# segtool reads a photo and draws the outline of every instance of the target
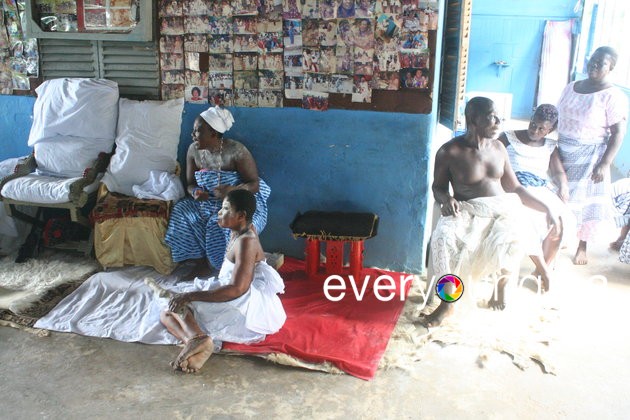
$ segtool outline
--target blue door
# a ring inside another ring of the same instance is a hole
[[[524,1],[520,0],[475,0],[473,4],[469,59],[466,92],[476,91],[506,93],[512,93],[512,118],[529,118],[535,105],[540,59],[545,22],[550,19],[568,19],[576,16],[573,10],[575,0]]]

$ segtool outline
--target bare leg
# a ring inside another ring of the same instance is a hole
[[[575,265],[586,265],[588,261],[587,258],[586,254],[587,246],[587,242],[585,241],[580,240],[576,253],[574,257],[573,262]]]
[[[534,255],[530,255],[530,258],[536,267],[535,274],[536,276],[540,276],[541,282],[541,287],[543,292],[549,291],[550,283],[550,275],[548,267],[545,261],[542,257]]]
[[[450,303],[446,303],[441,301],[437,307],[433,312],[425,316],[421,316],[420,323],[424,324],[427,327],[434,327],[438,326],[442,323],[444,319],[450,316],[454,313],[454,306]]]
[[[491,298],[488,302],[488,307],[494,310],[504,310],[506,306],[505,297],[505,287],[509,278],[510,274],[507,272],[503,271],[496,285]]]
[[[629,224],[622,227],[620,233],[619,237],[613,242],[610,244],[610,248],[616,251],[620,251],[621,248],[626,237],[630,231],[630,224]]]
[[[544,259],[547,265],[547,266],[551,267],[555,258],[560,247],[563,234],[563,222],[560,218],[559,234],[554,234],[551,230],[544,240],[542,246]]]
[[[174,369],[180,369],[188,373],[198,371],[212,354],[213,346],[211,338],[203,332],[194,318],[192,312],[188,311],[183,318],[178,314],[168,311],[162,311],[160,318],[161,322],[167,329],[172,334],[179,339],[184,342],[185,346],[176,359],[171,365]]]

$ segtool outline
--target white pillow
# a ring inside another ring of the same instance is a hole
[[[119,95],[117,83],[104,79],[61,78],[46,81],[36,89],[38,96],[35,102],[33,111],[34,117],[27,144],[34,148],[39,173],[64,177],[81,177],[86,168],[90,167],[100,152],[111,152],[114,143],[118,113],[118,101]]]
[[[46,176],[51,176],[67,178],[82,177],[86,168],[92,167],[100,152],[111,153],[115,139],[97,139],[99,138],[88,139],[68,136],[62,137],[60,136],[39,141],[34,147],[35,159],[37,163],[36,173]]]
[[[133,185],[139,185],[145,183],[149,178],[151,170],[173,172],[176,167],[178,145],[180,136],[181,120],[184,103],[183,98],[166,101],[137,101],[120,98],[119,105],[118,134],[116,138],[116,150],[105,175],[102,180],[110,191],[118,192],[126,195],[133,196]]]

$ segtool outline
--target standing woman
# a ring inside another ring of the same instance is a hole
[[[608,81],[608,75],[614,69],[618,56],[615,50],[609,47],[600,47],[592,55],[587,65],[588,79],[573,82],[566,86],[558,102],[559,120],[558,128],[559,138],[558,146],[561,161],[567,173],[569,188],[569,204],[577,219],[579,244],[573,260],[574,264],[582,265],[587,264],[587,243],[595,236],[597,223],[609,217],[610,199],[610,166],[618,151],[625,136],[628,112],[628,103],[626,95],[618,88]]]

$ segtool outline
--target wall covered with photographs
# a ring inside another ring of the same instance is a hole
[[[0,0],[0,10],[1,14],[0,23],[0,94],[12,94],[16,91],[29,91],[30,87],[29,77],[38,77],[38,51],[37,40],[33,38],[25,38],[23,30],[24,24],[24,2],[17,2],[13,0]]]
[[[418,113],[430,113],[436,33],[439,13],[437,1],[394,0],[159,0],[161,85],[163,100],[183,96],[189,102],[248,107],[301,107],[314,110],[337,108]]]

